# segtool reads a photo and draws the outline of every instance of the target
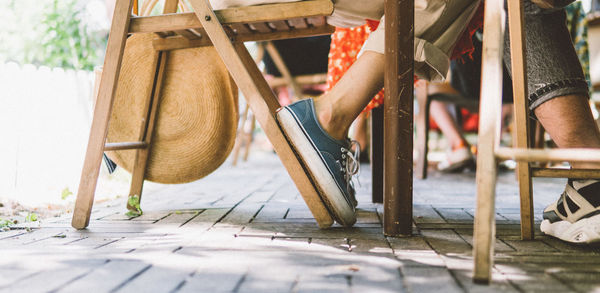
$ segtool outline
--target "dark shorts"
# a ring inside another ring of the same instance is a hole
[[[528,0],[524,1],[526,33],[528,90],[529,94],[529,103],[532,110],[543,103],[553,98],[568,95],[577,95],[588,96],[588,85],[571,39],[566,23],[566,15],[564,9],[546,10],[540,8]],[[511,72],[509,32],[506,32],[504,44],[504,59],[505,67]]]
[[[566,17],[564,9],[544,10],[527,0],[524,3],[526,30],[526,52],[529,100],[530,110],[534,109],[543,103],[553,98],[568,95],[579,95],[588,96],[588,85],[571,39],[566,23]],[[451,85],[466,98],[479,100],[481,68],[481,41],[475,36],[473,41],[475,49],[472,60],[466,57],[461,60],[452,60],[451,65]],[[504,51],[503,103],[512,102],[512,86],[510,76],[510,49],[509,34],[508,29],[505,35]]]
[[[473,37],[473,42],[474,52],[469,56],[465,56],[462,58],[451,61],[450,68],[451,74],[450,82],[451,86],[459,92],[465,99],[477,101],[480,99],[482,54],[481,32],[477,32]],[[503,84],[502,103],[512,103],[513,99],[512,84],[512,80],[505,66],[503,69]]]

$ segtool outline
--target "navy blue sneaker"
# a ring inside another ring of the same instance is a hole
[[[338,140],[333,138],[321,127],[316,116],[312,99],[305,99],[279,109],[277,113],[277,119],[284,133],[303,162],[319,192],[322,199],[337,222],[344,226],[352,226],[356,221],[355,208],[357,204],[355,197],[355,191],[352,181],[352,176],[358,173],[359,163],[358,158],[351,151],[351,142],[347,140]]]

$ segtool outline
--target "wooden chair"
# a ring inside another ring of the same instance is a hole
[[[136,149],[136,159],[132,174],[130,195],[141,195],[146,164],[152,142],[152,132],[154,127],[165,65],[168,60],[168,50],[205,46],[214,46],[237,84],[296,185],[320,227],[329,227],[333,220],[295,154],[286,140],[275,119],[275,112],[280,106],[276,98],[242,42],[249,41],[261,41],[331,34],[334,28],[326,24],[325,17],[333,12],[333,3],[329,0],[311,0],[298,2],[234,8],[213,11],[208,0],[188,0],[195,12],[177,13],[178,0],[167,0],[162,15],[141,17],[133,16],[131,12],[138,3],[134,0],[117,0],[107,47],[106,55],[83,169],[72,222],[73,228],[82,229],[88,227],[103,151]],[[146,106],[148,115],[139,141],[130,142],[106,143],[107,130],[127,36],[136,33],[156,33],[153,43],[155,50],[154,58],[156,66],[155,81],[153,85],[153,96],[149,97]]]
[[[553,169],[549,168],[531,168],[530,162],[575,161],[600,162],[600,149],[529,149],[530,141],[528,116],[527,82],[525,53],[524,21],[522,1],[508,1],[508,14],[511,48],[515,125],[515,148],[498,147],[499,124],[501,104],[503,38],[504,18],[504,0],[486,1],[484,20],[483,62],[481,95],[477,173],[477,204],[475,216],[474,239],[474,281],[487,283],[490,279],[493,261],[495,236],[495,188],[497,173],[497,159],[513,159],[518,161],[517,170],[520,193],[521,223],[521,237],[525,240],[534,238],[534,225],[532,195],[532,177],[600,178],[600,170]]]

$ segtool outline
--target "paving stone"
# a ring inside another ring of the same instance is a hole
[[[600,269],[595,271],[582,272],[564,271],[550,274],[551,275],[570,287],[576,290],[584,292],[596,292],[600,291],[600,286],[599,282],[600,278]]]
[[[557,250],[556,248],[552,247],[545,243],[541,241],[537,240],[521,240],[519,236],[515,237],[508,236],[499,238],[504,242],[512,247],[518,252],[556,252]]]
[[[529,272],[524,273],[526,274],[506,274],[511,283],[521,291],[526,292],[572,292],[573,288],[555,278],[551,275],[543,273]]]
[[[184,293],[211,292],[219,293],[232,292],[238,287],[240,282],[244,279],[246,273],[239,273],[234,270],[227,272],[212,272],[208,270],[204,272],[198,272],[186,279],[177,292]]]
[[[465,211],[465,209],[459,208],[435,208],[436,211],[449,223],[473,223],[473,216]]]
[[[512,247],[508,245],[501,240],[496,238],[495,242],[494,247],[495,252],[512,252],[517,251]],[[467,230],[458,229],[454,230],[470,245],[472,246],[474,245],[473,238],[473,231],[471,230]]]
[[[6,268],[0,268],[0,289],[9,287],[12,283],[18,282],[36,274],[37,272],[29,270],[22,269]]]
[[[386,239],[349,239],[350,248],[351,252],[356,253],[368,255],[369,254],[386,257],[394,257],[394,253],[390,245]]]
[[[442,254],[451,253],[461,253],[467,251],[471,251],[472,247],[461,237],[457,233],[452,230],[426,230],[421,232],[426,240],[433,248],[437,252]]]
[[[403,279],[403,281],[409,292],[463,292],[462,288],[457,284],[451,274],[446,268],[440,267],[409,266],[408,266],[406,267],[402,267],[401,271]]]
[[[152,288],[152,291],[159,292],[172,292],[190,276],[195,271],[193,270],[176,267],[164,267],[154,265],[132,280],[128,282],[115,292],[143,292],[148,290],[148,288]]]
[[[428,205],[423,205],[415,204],[413,208],[413,215],[415,222],[419,224],[422,223],[433,223],[437,224],[442,223],[446,223],[446,220],[440,216],[440,215],[432,206]]]
[[[252,223],[269,222],[282,222],[287,215],[289,211],[288,205],[280,203],[269,203],[264,206],[253,220]]]
[[[94,284],[93,288],[95,292],[108,292],[116,289],[125,284],[146,270],[150,268],[149,264],[139,261],[117,260],[112,260],[104,265],[93,270],[88,274],[72,282],[67,284],[57,291],[62,293],[67,292],[83,292],[90,289],[90,284]]]
[[[24,293],[39,292],[42,288],[46,291],[58,290],[65,285],[88,274],[96,267],[103,266],[106,262],[106,260],[93,260],[82,263],[72,262],[64,263],[57,267],[39,272],[13,283],[9,286],[2,290],[0,292],[22,292]],[[13,274],[12,272],[7,274]]]
[[[291,291],[300,293],[331,292],[351,292],[351,278],[343,275],[333,276],[326,276],[318,275],[320,276],[310,275],[304,275],[299,277],[296,284],[295,283]]]
[[[497,292],[508,292],[513,293],[521,292],[510,282],[508,276],[492,268],[492,281],[488,284],[480,284],[474,283],[472,278],[473,274],[471,269],[466,270],[450,270],[450,272],[460,285],[466,292],[478,293]]]

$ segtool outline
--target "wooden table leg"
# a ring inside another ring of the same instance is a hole
[[[385,0],[385,50],[386,66],[385,70],[384,131],[384,234],[390,236],[407,236],[412,234],[412,180],[413,158],[413,96],[414,74],[414,0],[401,0],[397,1]]]
[[[381,106],[371,110],[371,158],[370,158],[372,174],[372,203],[383,203],[383,175],[384,171],[383,148],[384,137],[383,130],[383,107]]]

